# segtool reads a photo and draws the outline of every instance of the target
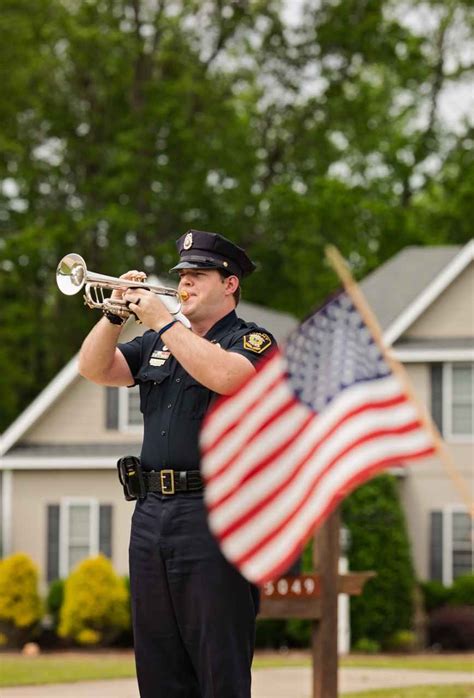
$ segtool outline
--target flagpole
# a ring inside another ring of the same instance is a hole
[[[472,517],[474,519],[474,502],[470,495],[468,485],[458,470],[438,430],[426,408],[415,395],[407,372],[403,365],[396,359],[391,351],[386,347],[381,328],[375,316],[358,285],[354,279],[346,262],[335,246],[330,245],[325,248],[326,257],[341,280],[345,289],[350,296],[392,371],[399,379],[407,394],[418,409],[420,420],[430,434],[441,461],[446,469]]]

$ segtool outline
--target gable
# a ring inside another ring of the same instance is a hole
[[[403,338],[449,338],[474,337],[474,264],[472,261],[458,277],[453,280],[448,286],[436,299],[408,328],[403,335]]]
[[[106,429],[106,388],[88,381],[78,374],[65,391],[39,418],[23,436],[21,440],[21,445],[109,443],[126,442],[139,440],[136,434],[125,433]]]

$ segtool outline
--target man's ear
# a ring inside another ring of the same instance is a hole
[[[234,294],[240,284],[240,282],[237,276],[236,275],[232,275],[225,278],[225,286],[226,292],[230,295]]]

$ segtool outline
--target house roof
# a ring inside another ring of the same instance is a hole
[[[361,287],[384,332],[384,337],[388,345],[393,344],[400,336],[464,269],[474,258],[474,240],[463,247],[457,246],[410,247],[405,248],[364,279],[361,283]]]

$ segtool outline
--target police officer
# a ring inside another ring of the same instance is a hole
[[[255,365],[275,345],[273,337],[264,329],[238,318],[235,311],[240,291],[240,280],[256,268],[244,250],[219,234],[191,230],[176,241],[181,261],[171,270],[179,273],[179,291],[187,291],[183,311],[191,323],[191,331],[172,318],[157,295],[143,289],[127,289],[122,298],[148,329],[143,336],[117,346],[121,320],[109,313],[98,323],[86,339],[80,353],[80,373],[94,382],[115,386],[139,385],[144,431],[141,459],[146,496],[137,501],[132,521],[130,552],[130,574],[136,665],[141,698],[250,698],[251,669],[258,597],[255,589],[224,559],[208,529],[199,466],[198,434],[204,415],[216,396],[231,394],[255,372]],[[121,278],[136,278],[136,270]]]

